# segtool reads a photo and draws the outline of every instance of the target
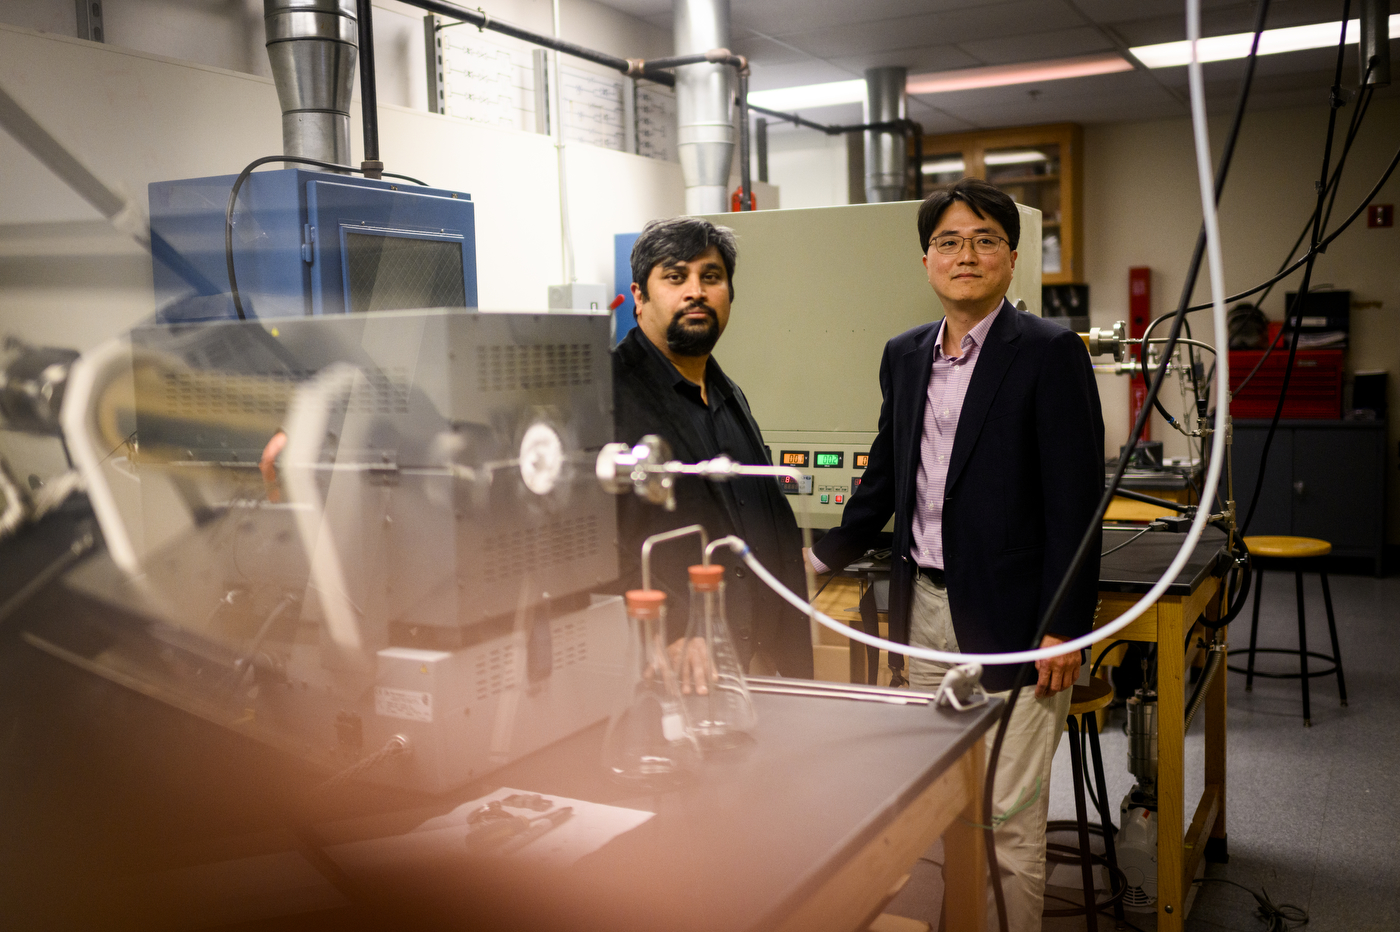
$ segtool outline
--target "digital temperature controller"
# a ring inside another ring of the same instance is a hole
[[[844,453],[840,451],[815,451],[813,454],[815,468],[842,468],[844,459]]]

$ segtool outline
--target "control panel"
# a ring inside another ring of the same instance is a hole
[[[858,488],[869,461],[869,447],[875,436],[874,432],[767,431],[764,435],[772,464],[794,468],[802,474],[802,480],[780,479],[784,492],[793,497],[791,503],[799,525],[817,528],[829,528],[839,525],[844,508]]]

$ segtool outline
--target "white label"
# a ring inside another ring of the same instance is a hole
[[[432,722],[432,694],[425,692],[384,687],[375,687],[375,701],[376,715],[425,722]]]
[[[681,715],[673,712],[663,714],[661,722],[664,739],[669,742],[681,740],[685,732],[685,726]]]

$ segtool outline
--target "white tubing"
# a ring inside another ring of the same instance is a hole
[[[736,539],[730,546],[770,588],[795,607],[831,629],[855,641],[887,651],[921,659],[950,664],[975,663],[994,665],[1033,662],[1079,651],[1120,632],[1153,605],[1180,572],[1201,537],[1210,515],[1209,506],[1199,508],[1179,551],[1161,577],[1139,601],[1113,621],[1081,637],[1047,648],[995,654],[969,654],[932,650],[885,640],[856,630],[820,612],[793,593],[760,564],[746,545]],[[1223,270],[1200,67],[1196,46],[1200,31],[1199,0],[1187,0],[1188,35],[1191,41],[1192,59],[1188,70],[1198,174],[1205,227],[1216,346],[1228,346],[1224,295]],[[1217,353],[1217,403],[1210,462],[1200,501],[1206,503],[1213,501],[1224,463],[1229,390],[1228,353]]]

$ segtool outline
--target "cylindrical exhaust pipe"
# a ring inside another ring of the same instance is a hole
[[[679,67],[675,70],[678,123],[678,152],[686,190],[686,213],[691,214],[721,213],[728,210],[728,185],[735,145],[732,70],[729,66],[706,63]],[[673,0],[675,56],[695,54],[730,46],[730,0]]]
[[[344,165],[350,163],[350,105],[357,55],[358,30],[355,0],[264,0],[267,40],[266,45],[282,112],[284,154],[301,156]]]
[[[1391,60],[1389,44],[1389,0],[1362,0],[1360,14],[1359,66],[1362,83],[1380,87],[1388,86],[1391,81]]]
[[[906,195],[906,138],[904,134],[888,130],[865,131],[865,183],[867,204],[903,200]],[[906,67],[879,67],[865,70],[867,89],[864,119],[868,123],[880,123],[907,119]]]

